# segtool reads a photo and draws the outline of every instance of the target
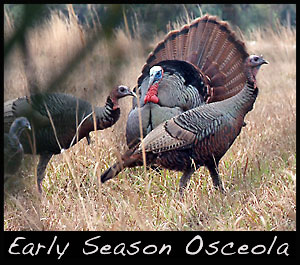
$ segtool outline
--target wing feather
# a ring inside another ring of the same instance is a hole
[[[168,151],[188,148],[196,142],[202,141],[205,138],[218,132],[225,120],[232,119],[228,115],[224,114],[223,108],[213,107],[211,106],[219,103],[212,103],[209,105],[203,105],[183,113],[174,117],[173,118],[162,123],[147,135],[139,146],[136,152],[142,152],[142,146],[144,146],[146,152],[159,153]]]

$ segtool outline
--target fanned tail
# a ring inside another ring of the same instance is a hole
[[[244,86],[246,81],[246,77],[244,73],[243,66],[244,61],[249,55],[246,50],[244,43],[237,39],[234,32],[230,28],[228,23],[220,21],[215,16],[205,15],[204,17],[194,20],[191,24],[183,26],[180,30],[174,30],[168,33],[164,40],[158,43],[154,50],[148,57],[138,81],[143,80],[148,73],[150,68],[160,62],[166,60],[181,60],[186,61],[199,68],[202,73],[208,77],[209,82],[209,86],[207,98],[207,102],[219,101],[230,97],[238,93]]]

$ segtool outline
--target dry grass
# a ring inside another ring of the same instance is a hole
[[[161,169],[160,174],[151,170],[145,173],[143,167],[125,170],[115,179],[101,185],[98,178],[103,171],[116,160],[119,153],[125,149],[125,128],[127,114],[131,106],[131,99],[124,99],[121,104],[122,116],[116,125],[106,130],[92,133],[92,144],[88,146],[85,139],[65,152],[52,158],[47,168],[42,197],[36,192],[33,167],[37,164],[31,162],[29,156],[25,160],[25,168],[21,173],[19,178],[12,179],[6,186],[6,195],[4,209],[4,230],[296,230],[296,47],[296,32],[279,27],[277,34],[270,30],[256,30],[245,40],[250,53],[263,54],[270,64],[263,67],[258,76],[260,92],[253,110],[246,117],[247,125],[220,163],[220,173],[227,191],[224,196],[213,189],[212,182],[206,169],[202,167],[194,174],[186,191],[184,200],[179,199],[178,186],[181,173]],[[94,104],[102,105],[110,89],[106,80],[107,75],[114,70],[111,63],[114,48],[124,54],[124,61],[115,77],[115,84],[125,84],[133,88],[147,55],[145,44],[136,36],[129,36],[122,30],[118,30],[115,35],[114,43],[101,42],[67,80],[62,86],[62,91],[90,100]],[[63,66],[65,61],[69,58],[82,46],[89,31],[80,28],[76,21],[69,22],[64,16],[54,13],[46,24],[30,33],[30,47],[37,70],[37,79],[42,88]],[[4,93],[5,100],[26,94],[28,90],[25,73],[20,54],[16,51],[10,59],[10,64],[5,66]],[[13,191],[9,191],[9,187],[14,187]]]

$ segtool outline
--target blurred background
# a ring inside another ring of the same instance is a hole
[[[134,33],[134,27],[135,23],[139,23],[139,28],[142,37],[151,39],[152,35],[161,31],[165,31],[168,24],[187,14],[197,17],[207,13],[218,16],[223,20],[227,20],[233,25],[238,27],[243,31],[252,30],[257,27],[261,27],[270,26],[275,28],[277,23],[291,27],[296,27],[296,4],[171,4],[126,4],[122,6],[126,15],[130,31]],[[83,25],[91,26],[95,25],[95,18],[102,18],[106,13],[110,6],[106,4],[72,4],[74,11],[78,18],[79,22]],[[68,16],[69,12],[68,5],[64,4],[49,4],[45,10],[43,15],[49,17],[53,10],[59,11]],[[5,8],[14,20],[20,20],[22,9],[22,5],[14,4],[6,4]]]
[[[107,93],[118,82],[130,85],[136,85],[125,77],[120,78],[119,72],[123,66],[129,64],[140,56],[146,58],[157,42],[161,40],[168,31],[190,22],[194,18],[201,16],[207,13],[218,16],[222,20],[228,21],[234,30],[249,37],[254,31],[259,30],[271,29],[276,33],[282,26],[289,29],[296,27],[296,4],[175,4],[171,5],[157,4],[128,4],[120,5],[98,4],[59,4],[37,5],[5,4],[4,9],[5,69],[5,101],[13,96],[21,96],[26,91],[39,90],[64,91],[73,92],[80,96],[85,96],[88,90],[95,91],[90,95],[90,99],[96,98],[94,93]],[[25,74],[16,79],[15,73],[18,69]],[[14,80],[9,80],[9,73],[14,74]],[[14,50],[13,56],[7,61],[8,56]],[[18,50],[16,43],[21,45],[21,50]],[[72,82],[67,78],[72,75]],[[129,50],[133,47],[133,55]],[[143,62],[137,66],[142,67]],[[21,62],[19,56],[23,56]],[[85,73],[85,79],[81,75]],[[138,71],[135,78],[139,75]],[[22,61],[24,65],[20,65]]]

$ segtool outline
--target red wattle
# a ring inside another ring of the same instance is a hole
[[[153,96],[146,95],[144,101],[145,105],[147,102],[152,102],[157,104],[159,101],[158,97],[155,95],[151,95]]]
[[[157,96],[158,83],[157,83],[153,85],[149,88],[147,93],[144,99],[144,103],[146,104],[148,102],[152,102],[157,104],[159,101],[158,97]]]

